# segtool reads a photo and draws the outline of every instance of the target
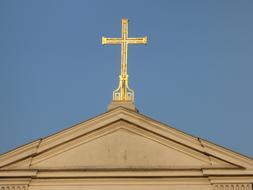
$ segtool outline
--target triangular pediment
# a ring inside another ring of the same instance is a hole
[[[137,168],[152,169],[191,168],[201,168],[224,167],[235,167],[232,165],[221,161],[210,161],[210,157],[186,147],[145,130],[138,127],[125,121],[119,121],[115,123],[74,140],[35,157],[34,158],[31,164],[31,168],[55,169],[64,168],[102,169],[100,168],[113,169]]]
[[[0,169],[83,169],[173,169],[234,168],[253,168],[253,160],[193,136],[184,133],[133,111],[122,108],[117,108],[99,116],[53,135],[26,145],[15,150],[0,156]]]

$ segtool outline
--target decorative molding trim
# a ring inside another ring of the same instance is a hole
[[[208,177],[211,183],[214,184],[253,184],[253,176],[251,175],[247,176],[243,176],[239,175],[237,176],[227,176],[217,177],[219,176],[213,177]]]
[[[188,185],[186,186],[195,185],[201,185],[206,186],[212,188],[212,187],[208,179],[204,178],[194,177],[196,178],[172,178],[169,177],[165,178],[85,178],[87,179],[81,178],[70,178],[62,179],[64,178],[52,179],[48,178],[40,179],[33,179],[29,185],[29,187],[40,186],[78,186],[99,185]]]
[[[9,170],[1,171],[0,169],[0,178],[3,177],[29,177],[36,176],[37,174],[37,170],[11,170],[7,171]]]
[[[219,169],[203,169],[202,172],[203,170],[203,175],[206,176],[252,176],[253,174],[253,170],[251,169],[247,170],[243,169],[225,169],[221,168]]]
[[[29,189],[27,187],[29,186],[25,185],[3,185],[5,186],[0,185],[0,190],[25,190]]]
[[[217,190],[252,190],[252,184],[214,184],[214,188],[212,189]]]
[[[37,176],[35,177],[40,178],[64,178],[68,177],[75,178],[73,177],[80,178],[90,178],[94,177],[98,178],[109,177],[185,177],[189,176],[194,177],[202,177],[202,174],[200,170],[189,170],[175,171],[171,170],[167,171],[159,170],[149,171],[136,170],[138,171],[112,171],[108,170],[110,171],[44,171],[38,172]]]

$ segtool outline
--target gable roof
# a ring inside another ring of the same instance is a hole
[[[251,171],[253,168],[253,161],[252,159],[202,139],[185,133],[134,111],[129,110],[122,107],[118,107],[86,121],[42,139],[37,140],[4,154],[0,155],[0,170],[19,169],[80,169],[154,169],[207,169],[204,171],[211,173],[209,169],[246,169]],[[108,150],[112,153],[105,152],[105,143]],[[93,159],[102,155],[103,159]],[[117,143],[121,143],[120,148],[117,148]],[[123,154],[115,159],[112,157]],[[123,159],[127,156],[129,156],[127,161]],[[123,148],[125,152],[119,153]],[[70,163],[80,163],[76,165],[74,165]],[[135,141],[135,145],[130,143]],[[138,159],[143,161],[138,163]],[[80,157],[77,154],[82,153]]]

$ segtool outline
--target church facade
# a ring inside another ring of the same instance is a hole
[[[115,189],[130,190],[145,189],[149,190],[153,189],[160,190],[181,190],[185,189],[200,190],[252,190],[253,176],[253,160],[197,137],[192,136],[140,114],[139,112],[122,107],[117,107],[103,114],[53,135],[30,143],[0,156],[0,190],[58,190],[62,189],[85,190],[104,190]]]
[[[133,103],[134,93],[128,86],[127,63],[127,44],[147,44],[147,38],[128,38],[128,19],[122,19],[122,38],[103,38],[103,44],[121,44],[122,49],[121,72],[119,87],[113,94],[113,100],[109,107],[108,111],[96,117],[47,137],[32,142],[4,154],[0,155],[0,190],[139,190],[143,189],[150,190],[252,190],[253,178],[253,159],[242,155],[197,137],[185,133],[139,113]]]

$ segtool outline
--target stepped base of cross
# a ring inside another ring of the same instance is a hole
[[[138,110],[135,105],[132,101],[113,101],[109,104],[108,108],[108,111],[116,108],[119,107],[128,108],[126,109],[132,110],[138,112]]]

